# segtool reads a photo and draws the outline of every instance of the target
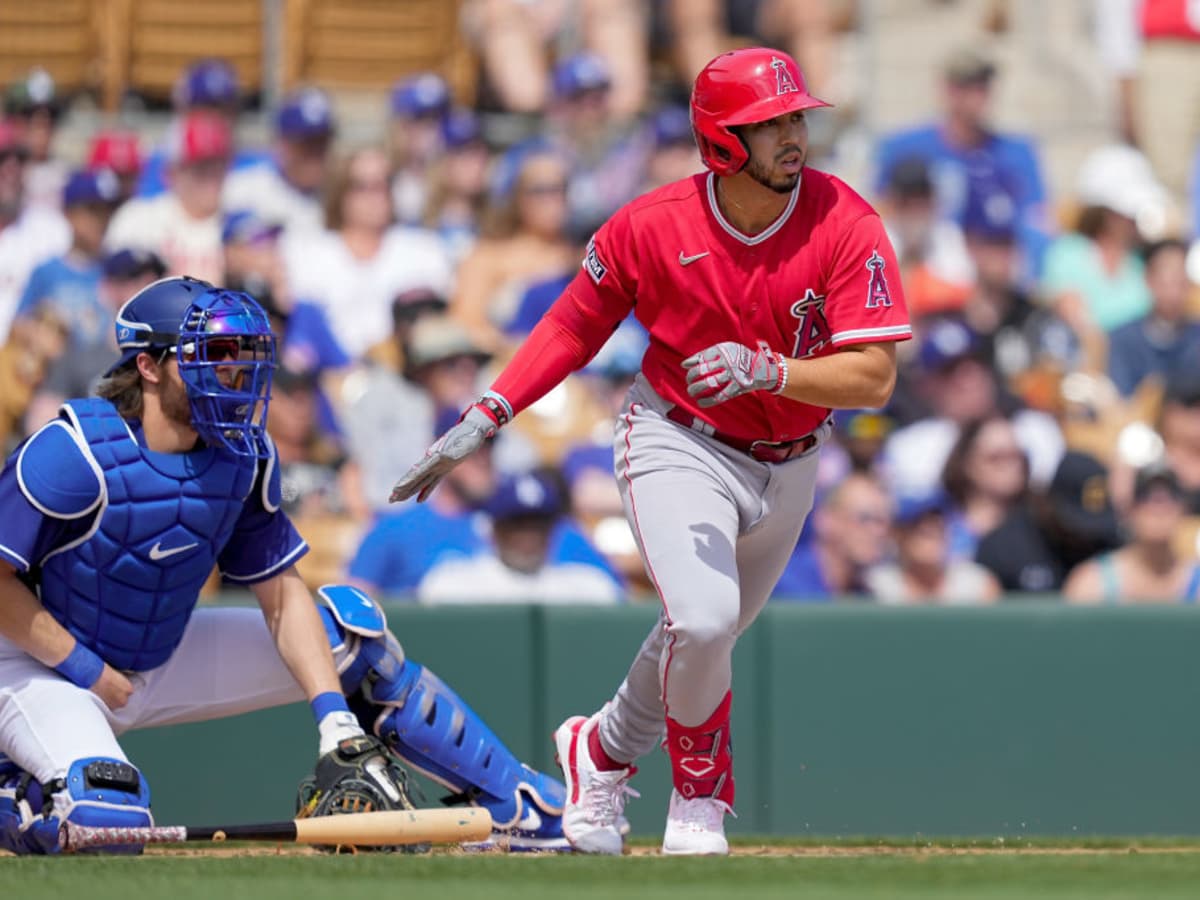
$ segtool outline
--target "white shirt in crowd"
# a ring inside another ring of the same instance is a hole
[[[605,605],[618,603],[621,599],[620,587],[609,575],[598,568],[581,563],[548,563],[538,573],[531,575],[518,572],[506,567],[494,554],[488,553],[465,558],[453,557],[433,566],[418,585],[416,595],[421,604],[455,604],[528,603],[572,605]]]
[[[448,298],[452,287],[453,269],[444,245],[437,235],[424,229],[396,227],[388,231],[376,256],[368,260],[355,260],[337,233],[326,230],[314,233],[288,232],[283,239],[283,251],[290,285],[295,296],[302,297],[323,307],[334,334],[345,351],[353,358],[361,358],[369,347],[389,337],[393,331],[391,304],[396,295],[417,288],[429,288]]]
[[[106,233],[105,244],[111,250],[138,248],[155,252],[165,261],[171,275],[185,275],[218,284],[223,280],[223,259],[221,239],[221,216],[217,214],[201,220],[194,219],[186,213],[174,195],[168,192],[149,198],[134,198],[125,203],[115,214]]]
[[[231,171],[225,181],[222,194],[222,207],[227,211],[251,210],[266,222],[279,224],[290,230],[312,232],[323,228],[323,210],[318,197],[301,192],[286,181],[273,162],[268,161]]]
[[[32,206],[25,208],[15,221],[6,227],[0,228],[0,343],[7,338],[19,301],[32,271],[40,264],[67,251],[71,242],[71,229],[62,214],[55,209],[43,206]]]

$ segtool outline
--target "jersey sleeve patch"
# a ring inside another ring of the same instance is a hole
[[[63,420],[55,420],[36,432],[22,448],[17,461],[17,476],[22,493],[43,514],[60,519],[76,519],[96,509],[104,495],[103,472],[79,435]]]
[[[587,245],[585,257],[583,263],[584,270],[588,272],[595,284],[599,285],[608,271],[606,266],[600,259],[595,243],[595,239],[593,236],[589,241]]]

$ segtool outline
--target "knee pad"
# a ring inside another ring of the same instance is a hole
[[[63,821],[93,827],[144,827],[153,825],[149,787],[136,768],[124,761],[109,758],[93,757],[79,760],[72,764],[65,776],[42,784],[10,762],[0,764],[0,846],[19,854],[50,854],[59,852],[59,833]],[[141,846],[115,845],[95,848],[100,852],[141,853]]]
[[[523,765],[465,701],[428,669],[406,658],[401,647],[388,630],[382,609],[362,591],[348,586],[322,587],[318,592],[327,605],[321,611],[335,654],[344,692],[364,729],[382,739],[406,764],[455,792],[454,800],[488,808],[497,830],[504,832],[510,849],[565,849],[569,847],[561,832],[561,817],[566,791],[559,781]]]

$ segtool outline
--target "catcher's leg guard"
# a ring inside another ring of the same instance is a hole
[[[560,826],[565,793],[562,783],[522,764],[466,703],[428,669],[404,657],[403,650],[387,629],[382,610],[363,592],[347,586],[326,587],[318,592],[327,605],[321,611],[335,651],[344,689],[364,728],[376,734],[407,764],[457,793],[468,802],[489,809],[498,835],[512,849],[569,850]]]
[[[18,854],[53,854],[59,852],[59,830],[63,822],[95,827],[144,827],[154,825],[149,809],[150,797],[148,786],[136,768],[124,761],[91,757],[74,762],[64,777],[42,785],[7,759],[0,760],[0,847]],[[142,848],[135,844],[94,848],[101,853],[140,853]]]

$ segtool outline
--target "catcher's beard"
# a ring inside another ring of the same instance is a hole
[[[163,380],[160,395],[160,403],[165,417],[173,423],[193,428],[191,407],[186,388],[176,369]]]

